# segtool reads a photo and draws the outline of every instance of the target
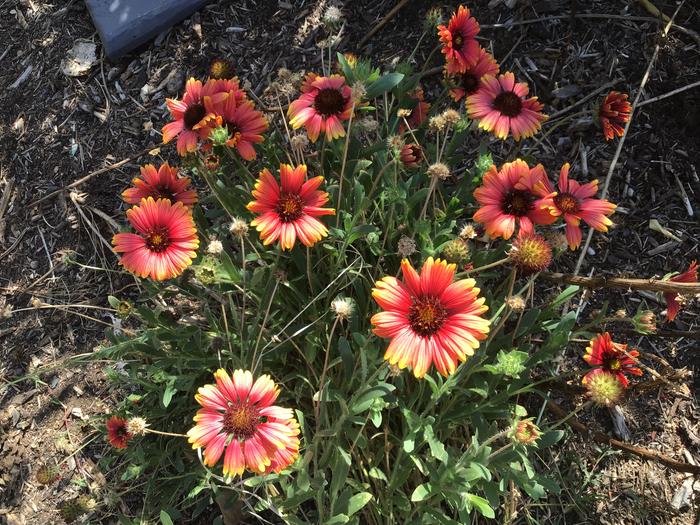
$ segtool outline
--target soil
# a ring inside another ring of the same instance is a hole
[[[240,77],[258,96],[281,68],[318,70],[322,56],[316,43],[327,36],[319,22],[327,0],[217,1],[140,49],[115,63],[101,58],[101,44],[82,1],[0,0],[0,312],[15,312],[0,318],[0,437],[0,524],[61,523],[56,507],[77,493],[98,494],[111,478],[95,466],[105,448],[92,420],[110,411],[111,395],[103,370],[93,364],[82,369],[64,366],[67,357],[88,353],[104,341],[104,329],[119,321],[97,307],[105,306],[107,294],[124,298],[138,289],[134,279],[117,272],[108,243],[125,211],[119,196],[140,165],[157,157],[175,161],[170,147],[132,161],[34,206],[32,202],[98,169],[160,144],[160,129],[167,119],[164,98],[177,96],[187,76],[205,77],[209,60],[222,56],[234,59]],[[657,44],[661,47],[642,101],[698,81],[700,42],[686,32],[672,30],[666,38],[659,38],[660,25],[638,2],[541,0],[508,2],[480,0],[469,4],[483,26],[480,37],[504,66],[529,83],[551,116],[608,82],[634,97]],[[609,186],[609,198],[619,204],[613,230],[595,235],[581,270],[585,274],[651,277],[684,270],[692,259],[700,257],[700,180],[697,162],[700,152],[700,89],[695,88],[638,108]],[[516,522],[689,524],[698,521],[698,482],[680,511],[670,506],[674,495],[684,484],[684,475],[626,455],[606,453],[577,436],[555,451],[559,471],[552,474],[578,482],[546,505],[520,500]],[[629,399],[624,408],[632,442],[659,450],[680,460],[700,462],[700,410],[697,399],[698,340],[627,335],[631,344],[688,372],[673,386]],[[394,5],[393,0],[359,0],[341,4],[346,20],[339,49],[371,56],[378,65],[390,65],[406,58],[418,38],[431,1],[413,0],[360,50],[353,47]],[[550,174],[569,161],[580,179],[605,178],[618,142],[607,142],[587,121],[573,119],[539,141],[525,141],[519,154],[543,162]],[[580,305],[581,320],[588,320],[605,299],[632,314],[643,302],[658,312],[665,307],[653,296],[596,292]],[[61,71],[61,61],[77,40],[97,43],[97,62],[85,75],[70,78]],[[63,462],[62,481],[48,489],[38,484],[33,475],[42,464]],[[676,15],[676,24],[689,29],[700,27],[698,4],[686,1]],[[698,331],[699,309],[689,308],[665,328]],[[609,416],[603,411],[587,411],[580,419],[593,428],[611,432]],[[560,365],[579,367],[584,344],[572,343]],[[490,147],[498,163],[515,155],[511,144],[492,141]],[[427,37],[417,52],[414,66],[421,69],[435,44]],[[100,501],[94,520],[109,523],[121,508],[107,507]],[[425,78],[426,97],[440,92],[439,75]],[[558,262],[558,271],[572,271],[578,254],[568,254]],[[670,16],[677,6],[669,0],[656,0],[656,6]],[[508,28],[488,25],[537,19]],[[652,359],[646,364],[664,374],[669,372]],[[478,134],[466,147],[475,148],[485,136]],[[667,233],[648,227],[653,218]],[[571,115],[588,106],[582,104],[564,115]],[[426,66],[439,65],[439,53]],[[445,2],[446,13],[458,4]],[[552,469],[551,457],[542,467]]]

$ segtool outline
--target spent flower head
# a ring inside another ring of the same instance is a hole
[[[443,112],[441,116],[445,121],[449,125],[454,127],[461,119],[460,113],[453,109],[448,109]]]
[[[519,235],[513,243],[512,247],[509,253],[510,258],[517,268],[526,274],[534,273],[545,270],[550,264],[552,260],[552,252],[551,247],[547,241],[541,235],[536,234],[532,235]]]
[[[236,237],[241,238],[245,237],[248,234],[249,228],[248,224],[243,218],[235,217],[229,226],[229,232]]]
[[[450,177],[450,170],[448,166],[443,163],[435,163],[428,167],[427,173],[431,178],[434,177],[444,181]]]
[[[140,417],[135,417],[128,420],[127,425],[127,431],[134,436],[141,436],[145,434],[149,425],[145,419]]]
[[[352,314],[354,310],[354,303],[351,298],[341,297],[337,297],[331,304],[331,310],[336,316],[340,320],[348,320]]]
[[[517,442],[524,445],[530,445],[540,438],[541,432],[538,426],[530,419],[519,420],[514,427],[513,432],[513,439]]]
[[[514,296],[510,296],[506,298],[505,302],[507,306],[511,309],[516,312],[521,312],[525,310],[526,304],[525,300],[521,296],[518,295]]]
[[[397,249],[402,258],[406,258],[415,253],[417,250],[416,242],[411,238],[404,235],[399,239]]]
[[[207,247],[207,253],[213,255],[219,255],[223,252],[224,248],[222,242],[217,239],[212,239]]]
[[[462,239],[466,240],[470,240],[476,238],[478,234],[477,230],[473,223],[467,223],[461,228],[459,235]]]
[[[461,238],[457,238],[447,243],[443,248],[442,255],[446,261],[459,265],[468,260],[470,255],[469,248],[467,242]]]
[[[617,376],[602,369],[596,369],[594,373],[590,373],[587,377],[585,385],[588,397],[596,404],[606,406],[610,406],[618,403],[623,395],[625,388]]]
[[[335,26],[339,24],[342,19],[342,12],[336,5],[330,5],[326,10],[323,15],[323,22],[330,26]]]

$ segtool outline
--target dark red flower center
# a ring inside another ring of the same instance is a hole
[[[503,199],[502,208],[503,213],[520,217],[524,216],[534,209],[533,203],[535,199],[533,195],[530,192],[522,190],[512,190],[507,193]]]
[[[191,130],[196,125],[204,118],[206,114],[206,110],[202,104],[194,104],[187,108],[184,114],[184,123],[186,128]]]
[[[303,212],[303,202],[301,197],[297,194],[284,194],[283,192],[276,206],[276,211],[281,221],[284,223],[294,222],[302,216]]]
[[[522,107],[522,100],[513,91],[507,91],[499,94],[495,99],[492,106],[502,114],[509,117],[516,117],[521,113]]]
[[[465,73],[461,75],[461,86],[467,94],[471,94],[475,93],[478,89],[479,85],[479,79],[472,73]]]
[[[328,117],[340,114],[343,110],[345,106],[346,100],[339,90],[331,88],[324,88],[317,93],[313,105],[315,110],[324,117]]]
[[[226,128],[229,134],[230,138],[229,140],[233,142],[234,146],[237,143],[239,138],[240,138],[241,130],[238,125],[232,122],[226,122]]]
[[[603,368],[612,371],[617,371],[622,368],[622,364],[620,360],[616,355],[612,354],[606,354],[603,358]]]
[[[171,188],[164,184],[159,184],[153,187],[152,196],[155,200],[161,199],[167,199],[171,201],[171,203],[174,202],[175,195]]]
[[[438,298],[430,296],[414,297],[412,304],[409,308],[408,317],[409,323],[414,332],[423,337],[429,337],[435,334],[443,325],[447,319],[448,315],[448,311],[442,304]]]
[[[568,193],[561,193],[554,197],[554,201],[558,209],[565,213],[575,213],[578,209],[578,201],[572,194]]]
[[[452,34],[452,41],[453,47],[459,49],[463,46],[464,42],[464,38],[461,33],[456,32]]]
[[[255,434],[258,424],[262,422],[256,407],[247,403],[231,404],[223,416],[223,431],[227,434],[233,435],[234,437],[245,440],[250,438]]]
[[[168,229],[164,227],[157,227],[148,231],[148,232],[145,236],[145,242],[148,249],[153,252],[160,253],[164,252],[170,244]]]

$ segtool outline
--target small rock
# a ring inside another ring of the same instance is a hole
[[[87,419],[87,416],[84,415],[81,408],[79,407],[75,407],[71,409],[71,415],[82,420]]]
[[[62,60],[60,66],[63,73],[68,76],[75,77],[81,76],[87,73],[97,62],[96,51],[96,44],[88,42],[77,42],[68,52],[66,58]]]
[[[176,70],[173,74],[169,75],[169,78],[166,84],[166,89],[169,94],[177,94],[183,88],[185,78],[185,74],[180,70]]]

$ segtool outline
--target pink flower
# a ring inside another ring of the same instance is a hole
[[[342,122],[348,120],[352,112],[352,100],[350,87],[346,85],[344,77],[336,74],[329,77],[307,77],[307,81],[304,85],[302,95],[290,104],[287,114],[290,118],[290,124],[294,130],[305,125],[310,141],[315,142],[321,133],[325,133],[328,140],[332,140],[344,136],[345,132]]]
[[[675,282],[698,283],[698,265],[696,261],[692,261],[688,268],[685,272],[674,276],[668,280]],[[663,294],[667,304],[667,321],[673,321],[681,308],[681,304],[678,300],[678,294],[673,292],[667,292]]]

